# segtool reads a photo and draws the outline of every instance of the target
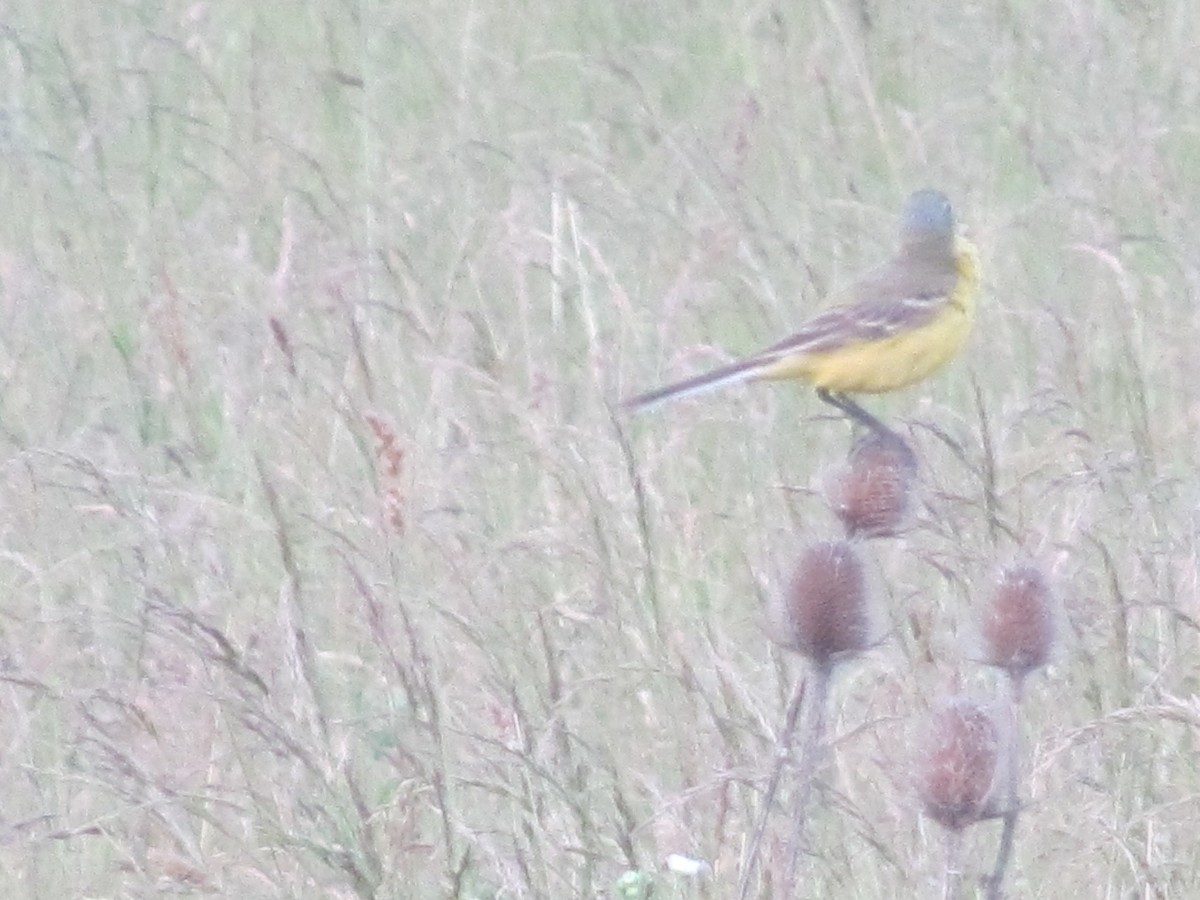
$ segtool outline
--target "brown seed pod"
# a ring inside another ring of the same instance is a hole
[[[869,538],[895,536],[906,528],[913,506],[913,492],[917,471],[917,460],[913,451],[899,435],[889,432],[870,431],[854,444],[845,463],[826,477],[824,493],[828,504],[842,522],[848,536]]]
[[[1004,669],[1015,677],[1022,677],[1046,664],[1053,653],[1057,631],[1051,591],[1044,575],[1038,568],[1028,565],[1008,567],[1000,572],[995,586],[983,609],[980,629],[983,647],[983,662]]]
[[[858,654],[874,644],[874,631],[864,567],[853,545],[845,541],[828,541],[814,544],[804,550],[794,571],[782,592],[773,597],[768,607],[769,635],[780,645],[803,654],[819,664],[828,664],[836,658]]]
[[[944,827],[958,831],[984,817],[996,783],[1001,744],[999,729],[991,713],[981,705],[967,698],[955,697],[945,702],[931,714],[917,764],[917,789],[926,812]]]

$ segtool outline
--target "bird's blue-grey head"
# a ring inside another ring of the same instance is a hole
[[[955,230],[955,223],[952,207],[946,195],[934,189],[922,189],[913,193],[904,204],[900,219],[900,226],[902,241],[906,248],[915,249],[921,248],[948,253],[952,247]]]

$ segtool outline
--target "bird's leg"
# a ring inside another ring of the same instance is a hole
[[[844,394],[834,393],[824,388],[817,388],[817,395],[823,401],[833,406],[858,423],[881,435],[890,436],[895,436],[895,432]]]

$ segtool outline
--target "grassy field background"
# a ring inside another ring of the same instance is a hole
[[[1052,575],[1062,607],[1062,641],[1054,665],[1031,680],[1024,709],[1023,812],[1009,885],[1011,897],[1200,897],[1197,541],[1200,245],[1200,20],[1188,2],[636,3],[51,3],[10,3],[1,23],[0,438],[3,442],[0,667],[0,894],[10,897],[144,897],[168,890],[238,897],[643,897],[731,897],[793,681],[804,668],[766,640],[760,610],[803,545],[838,533],[815,487],[846,450],[849,432],[805,390],[766,386],[679,405],[630,421],[612,412],[616,398],[770,343],[817,308],[829,289],[891,250],[897,207],[914,187],[945,189],[985,255],[978,328],[964,357],[926,385],[869,404],[907,434],[922,457],[922,510],[907,536],[866,548],[889,641],[838,675],[803,896],[873,898],[935,895],[945,851],[913,792],[914,722],[952,691],[994,696],[996,675],[971,661],[973,616],[998,564],[1032,559]],[[984,822],[966,833],[967,883],[990,868],[999,826]],[[695,878],[666,871],[673,852],[707,861]],[[771,859],[789,831],[781,811],[766,835]]]

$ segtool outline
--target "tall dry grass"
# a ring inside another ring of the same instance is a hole
[[[170,888],[242,897],[593,897],[730,895],[797,672],[762,633],[761,603],[778,588],[797,544],[838,532],[819,495],[822,472],[845,453],[848,432],[802,390],[748,390],[629,422],[611,412],[616,396],[772,341],[860,267],[888,252],[895,205],[915,186],[944,188],[984,250],[987,276],[977,332],[965,357],[926,386],[870,404],[911,439],[921,461],[922,503],[908,534],[871,552],[890,639],[835,680],[802,877],[814,897],[927,895],[941,879],[941,841],[921,813],[908,756],[922,716],[950,691],[991,692],[998,676],[971,661],[972,614],[998,563],[1035,558],[1050,572],[1063,603],[1061,654],[1024,687],[1023,809],[1008,881],[1012,896],[1188,897],[1197,893],[1197,485],[1195,469],[1200,123],[1200,25],[1189,4],[873,3],[604,5],[130,3],[77,5],[23,1],[1,23],[0,405],[3,615],[0,637],[0,892],[7,896],[144,896]],[[964,834],[965,877],[987,875],[1000,828],[986,821]],[[704,861],[694,876],[668,870],[669,854]]]

